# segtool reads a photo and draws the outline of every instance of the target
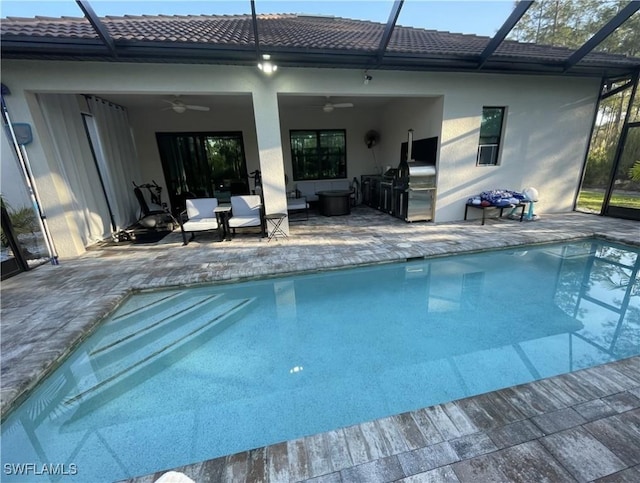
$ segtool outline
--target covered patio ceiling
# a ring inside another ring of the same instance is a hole
[[[242,38],[238,41],[216,38],[192,41],[186,31],[184,37],[134,35],[126,30],[126,24],[134,21],[154,20],[153,17],[98,17],[88,0],[76,0],[92,30],[90,35],[55,31],[49,24],[40,31],[36,28],[12,28],[14,18],[2,23],[2,58],[134,62],[207,63],[241,65],[254,65],[267,53],[273,56],[280,67],[313,67],[435,71],[455,71],[612,77],[625,76],[640,70],[640,58],[596,52],[597,47],[640,9],[640,1],[631,1],[622,8],[579,48],[575,49],[518,42],[505,39],[534,2],[523,0],[517,3],[508,18],[492,37],[438,32],[399,26],[397,22],[405,2],[401,0],[393,1],[386,24],[380,24],[336,18],[333,26],[323,22],[308,23],[315,17],[289,16],[278,25],[274,16],[256,14],[256,1],[250,1],[251,14],[242,16],[199,16],[179,17],[159,16],[167,29],[171,20],[206,21],[214,36],[227,27],[225,35],[242,31]],[[286,30],[297,20],[299,32],[309,33],[309,39],[286,35]],[[334,41],[346,28],[350,38],[341,43]],[[237,21],[232,27],[224,26],[221,19]],[[311,38],[312,27],[317,38]],[[74,29],[83,26],[76,23]]]
[[[177,92],[154,94],[142,94],[108,93],[92,92],[92,94],[97,95],[114,103],[129,108],[157,110],[168,108],[167,100],[178,98],[186,104],[200,104],[210,107],[229,109],[251,108],[252,98],[250,94],[184,94]],[[302,94],[304,95],[279,95],[278,102],[281,109],[302,109],[317,108],[317,112],[322,114],[321,108],[326,102],[339,103],[353,103],[355,109],[372,109],[381,108],[401,96],[359,96]]]

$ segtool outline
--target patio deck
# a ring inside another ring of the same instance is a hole
[[[397,481],[595,481],[640,481],[640,356],[623,361],[359,425],[180,468],[196,481]],[[214,235],[204,234],[183,248],[179,232],[170,235],[157,244],[96,247],[80,257],[19,275],[2,283],[1,406],[3,415],[68,353],[92,332],[101,319],[115,309],[132,290],[227,280],[239,280],[300,271],[328,269],[529,244],[569,240],[595,236],[631,244],[640,245],[640,225],[636,222],[576,213],[544,216],[534,223],[491,219],[482,227],[479,220],[451,223],[406,223],[366,207],[356,207],[351,217],[311,217],[308,221],[291,223],[291,238],[267,243],[254,234],[240,234],[232,242],[214,243]],[[159,474],[135,479],[131,481],[152,482]]]

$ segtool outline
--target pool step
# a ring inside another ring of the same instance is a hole
[[[126,303],[125,305],[118,310],[119,314],[111,318],[114,320],[120,320],[136,313],[140,313],[144,311],[149,310],[156,306],[160,306],[164,304],[172,304],[177,299],[185,295],[186,291],[171,291],[173,292],[145,293],[134,294]]]
[[[159,330],[163,325],[168,324],[182,317],[192,316],[204,309],[210,308],[210,303],[219,300],[223,295],[213,295],[172,297],[166,304],[155,305],[146,309],[129,314],[125,317],[111,320],[104,328],[104,332],[89,353],[90,356],[97,356],[128,341],[138,340],[140,336],[152,331]]]
[[[169,324],[163,324],[163,330],[149,331],[125,340],[120,344],[113,345],[109,350],[102,351],[101,355],[89,359],[90,368],[84,367],[90,371],[78,380],[76,394],[65,401],[65,405],[85,400],[123,383],[120,392],[126,392],[128,385],[144,381],[169,364],[180,358],[225,329],[241,318],[251,307],[257,298],[238,299],[219,302],[216,298],[187,313],[178,314]],[[140,381],[131,380],[137,375],[141,377]],[[167,358],[166,364],[159,364],[160,360]]]

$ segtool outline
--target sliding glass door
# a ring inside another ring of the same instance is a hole
[[[184,209],[185,199],[199,197],[217,197],[220,203],[227,202],[232,194],[249,194],[249,187],[242,132],[225,132],[223,133],[157,133],[156,135],[172,209],[176,214]]]

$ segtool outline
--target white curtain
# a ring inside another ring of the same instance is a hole
[[[100,180],[87,138],[77,97],[73,95],[51,94],[39,94],[37,97],[50,135],[52,154],[57,164],[49,166],[66,182],[70,196],[64,209],[75,218],[76,224],[83,239],[83,243],[87,246],[110,236],[111,228],[109,213],[105,197],[100,184]]]
[[[94,119],[104,163],[100,166],[105,188],[117,227],[119,229],[125,228],[136,221],[139,205],[134,195],[132,181],[140,179],[139,163],[131,130],[126,110],[122,107],[94,96],[87,96],[87,101]]]

